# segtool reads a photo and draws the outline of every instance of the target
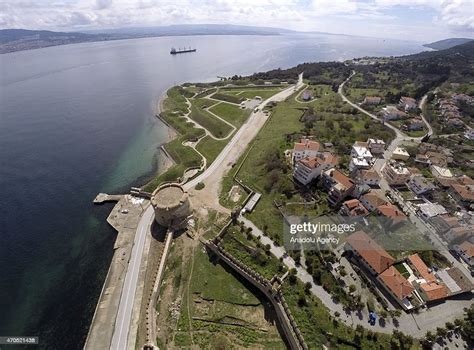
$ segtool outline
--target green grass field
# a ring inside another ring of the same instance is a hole
[[[218,92],[213,95],[212,94],[212,98],[219,100],[236,104],[240,104],[241,100],[240,94],[239,96]]]
[[[200,348],[207,349],[234,348],[260,348],[285,349],[284,343],[275,327],[268,327],[264,318],[264,310],[260,299],[226,266],[211,260],[201,246],[195,252],[192,273],[188,267],[180,280],[185,282],[183,302],[174,338],[175,345],[179,346],[188,347],[193,343]],[[187,285],[189,279],[189,290]]]
[[[247,120],[251,112],[251,111],[247,109],[243,109],[237,106],[233,105],[224,102],[213,106],[209,110],[219,116],[233,125],[238,128]]]
[[[191,293],[200,293],[203,298],[209,300],[217,300],[233,304],[250,305],[260,305],[260,301],[237,279],[225,268],[221,264],[217,264],[209,260],[209,256],[200,249],[196,251],[194,264],[197,268],[193,270],[193,274],[191,280]]]
[[[189,117],[194,120],[208,130],[214,137],[221,138],[228,136],[233,130],[230,126],[215,117],[206,111],[197,106],[193,104],[191,108],[191,112]]]
[[[206,136],[198,143],[196,147],[199,152],[204,155],[207,160],[207,166],[209,166],[215,159],[226,145],[229,140],[215,140],[208,136]]]
[[[282,91],[282,89],[276,88],[269,88],[265,89],[249,89],[243,90],[243,92],[238,95],[238,97],[247,98],[251,99],[257,96],[259,96],[264,100],[276,94],[281,91]]]

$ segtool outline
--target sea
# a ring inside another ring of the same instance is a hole
[[[111,258],[116,233],[105,221],[111,205],[95,206],[91,202],[98,192],[127,193],[131,187],[144,184],[159,168],[159,146],[169,138],[169,130],[156,116],[159,99],[169,87],[185,82],[210,82],[220,76],[245,75],[277,68],[287,68],[304,62],[345,60],[356,57],[412,54],[425,50],[419,42],[324,34],[287,34],[271,36],[194,36],[150,38],[66,45],[0,55],[0,336],[39,336],[39,349],[82,349]],[[169,55],[170,47],[190,47],[198,49],[195,53]]]

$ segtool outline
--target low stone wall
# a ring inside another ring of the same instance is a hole
[[[160,262],[154,276],[153,281],[154,285],[150,292],[148,296],[144,296],[147,298],[147,305],[145,318],[146,328],[146,346],[145,344],[144,349],[147,347],[156,346],[156,321],[157,317],[156,312],[156,304],[159,297],[160,287],[161,282],[167,257],[173,236],[173,232],[169,230],[166,234],[165,242],[165,246],[161,252],[159,259]]]

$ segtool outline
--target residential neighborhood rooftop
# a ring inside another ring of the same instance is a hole
[[[371,267],[375,271],[379,274],[385,270],[394,263],[395,259],[387,252],[374,240],[368,236],[365,232],[361,231],[357,231],[349,236],[346,241]]]
[[[404,278],[396,268],[391,266],[381,273],[379,277],[387,287],[387,288],[391,290],[395,296],[402,300],[411,295],[414,290],[414,288],[409,282],[406,278]]]
[[[437,281],[436,277],[432,274],[430,269],[429,269],[421,258],[418,254],[413,254],[407,257],[411,265],[413,265],[423,279],[427,282],[435,282]]]

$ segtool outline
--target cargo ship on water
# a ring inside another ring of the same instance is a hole
[[[181,49],[182,48],[176,49],[173,47],[172,49],[171,47],[170,54],[174,55],[177,54],[192,52],[196,52],[196,49],[194,49],[190,47],[189,48],[185,48]]]

